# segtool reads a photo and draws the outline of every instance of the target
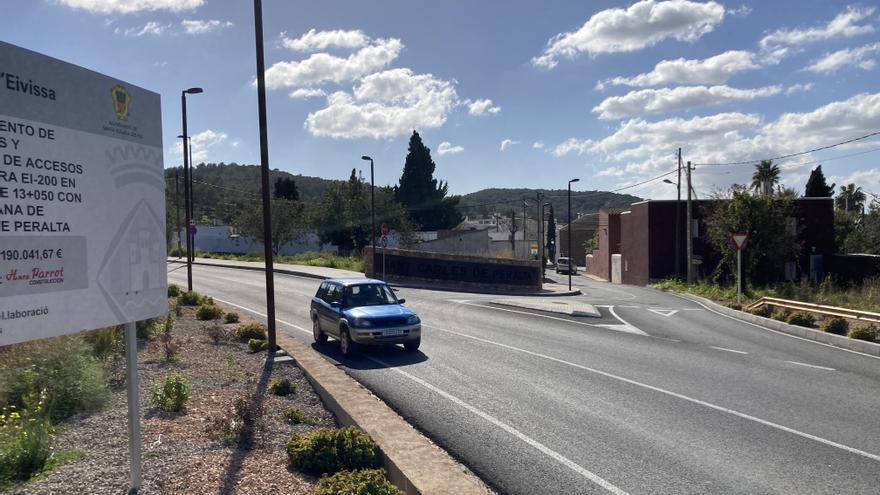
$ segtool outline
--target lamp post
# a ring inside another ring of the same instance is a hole
[[[544,256],[547,247],[546,242],[547,234],[544,222],[545,222],[545,216],[546,214],[545,207],[550,206],[552,207],[551,203],[542,203],[541,208],[541,249],[540,258],[542,265],[542,277],[545,272],[546,266],[546,262]]]
[[[182,251],[180,231],[180,209],[179,186],[179,170],[175,170],[175,198],[177,235],[177,256],[179,260],[182,255]]]
[[[681,186],[680,177],[680,172],[677,184],[668,179],[664,179],[663,182],[677,186],[677,197],[675,213],[675,256],[675,273],[676,277],[680,277],[680,221]]]
[[[192,239],[190,233],[190,223],[192,222],[191,199],[191,185],[190,181],[191,175],[188,151],[187,115],[186,112],[186,95],[203,93],[203,89],[199,87],[192,87],[181,92],[182,116],[182,129],[184,168],[186,224],[187,246],[187,281],[188,291],[192,291],[192,262],[193,252]]]
[[[370,162],[371,191],[371,246],[375,252],[375,208],[374,201],[375,197],[374,194],[375,190],[374,179],[374,166],[373,159],[370,157],[365,155],[361,157],[361,159]]]
[[[574,182],[579,182],[579,178],[575,178],[568,181],[568,252],[568,283],[569,291],[571,291],[571,277],[573,256],[572,249],[572,235],[573,233],[571,227],[571,184]]]

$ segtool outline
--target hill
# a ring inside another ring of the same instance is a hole
[[[507,215],[512,208],[521,213],[523,205],[523,198],[529,200],[529,212],[533,212],[537,193],[544,194],[543,202],[552,204],[556,218],[561,221],[565,221],[567,214],[567,189],[501,189],[493,188],[482,190],[461,196],[460,209],[463,215],[478,215],[487,216],[495,213]],[[631,203],[642,201],[640,197],[603,191],[572,191],[571,200],[573,218],[578,213],[595,213],[601,208],[617,208],[628,207]]]

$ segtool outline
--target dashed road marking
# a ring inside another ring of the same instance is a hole
[[[722,351],[745,355],[750,353],[743,351],[732,349],[714,346],[709,346],[710,348]]]
[[[836,371],[836,369],[828,367],[821,366],[804,363],[792,361],[784,361],[787,363],[807,367],[824,370],[829,371]]]

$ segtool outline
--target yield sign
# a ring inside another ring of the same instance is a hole
[[[735,248],[739,251],[743,250],[746,244],[748,237],[748,232],[742,232],[740,233],[731,233],[731,240]]]
[[[649,311],[653,312],[662,316],[667,317],[671,316],[678,312],[678,310],[664,309],[649,309]]]

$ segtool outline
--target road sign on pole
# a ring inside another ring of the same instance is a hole
[[[742,284],[742,272],[741,261],[742,251],[745,247],[749,235],[747,232],[731,233],[731,241],[737,252],[737,303],[741,304]]]

